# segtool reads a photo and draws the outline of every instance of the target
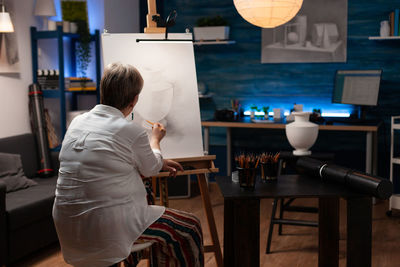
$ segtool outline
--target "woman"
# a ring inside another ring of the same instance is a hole
[[[53,216],[65,261],[75,266],[109,266],[127,258],[135,241],[142,240],[150,240],[154,242],[153,249],[154,260],[157,266],[203,266],[203,247],[201,227],[198,219],[188,213],[148,204],[146,198],[146,191],[141,178],[155,175],[161,170],[169,171],[171,176],[176,176],[177,169],[183,170],[178,162],[163,159],[160,149],[160,142],[166,133],[164,127],[158,123],[154,124],[150,141],[144,129],[132,122],[125,119],[132,111],[138,100],[143,84],[143,80],[139,72],[131,65],[113,64],[105,69],[100,86],[100,104],[88,112],[77,117],[72,121],[64,138],[60,154],[60,166],[53,212]]]

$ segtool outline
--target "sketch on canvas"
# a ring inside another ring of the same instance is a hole
[[[151,34],[102,34],[102,41],[104,65],[116,62],[133,65],[139,70],[144,80],[144,86],[139,96],[139,100],[134,109],[134,121],[144,127],[150,135],[151,125],[145,121],[160,122],[166,127],[167,134],[160,144],[164,158],[175,158],[204,156],[202,140],[201,124],[196,73],[195,67],[193,46],[192,42],[136,42],[136,39],[146,39],[163,38],[163,35]],[[184,39],[192,39],[191,34],[169,34],[167,38]]]
[[[160,66],[147,66],[142,68],[141,73],[145,82],[144,87],[140,95],[140,100],[135,107],[135,115],[137,120],[141,119],[141,121],[145,127],[149,128],[149,123],[145,123],[146,121],[157,122],[161,122],[166,128],[168,123],[166,119],[167,115],[170,113],[172,106],[172,102],[174,94],[174,85],[172,80],[165,76]]]
[[[262,29],[262,40],[261,63],[285,63],[308,62],[346,62],[347,38],[347,0],[308,0],[303,2],[302,7],[297,15],[289,22],[273,29]]]
[[[17,73],[20,71],[19,64],[19,60],[17,40],[15,31],[10,33],[0,33],[0,73]],[[4,2],[7,9],[6,11],[10,13],[10,16],[15,29],[15,16],[13,6],[13,0],[9,0]]]

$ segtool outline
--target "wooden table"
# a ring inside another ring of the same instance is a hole
[[[217,177],[216,180],[224,198],[224,267],[260,266],[260,199],[264,198],[303,197],[319,197],[319,234],[318,267],[337,267],[339,263],[339,197],[346,198],[347,204],[347,255],[346,259],[348,267],[371,267],[372,215],[372,200],[370,196],[354,192],[341,185],[323,183],[319,179],[297,175],[280,175],[276,182],[266,183],[258,181],[254,191],[248,191],[240,188],[239,184],[231,182],[231,177]]]
[[[319,130],[324,131],[336,131],[359,132],[366,132],[366,146],[365,165],[366,167],[365,172],[377,175],[378,149],[377,132],[378,134],[379,123],[374,123],[376,124],[360,125],[339,124],[327,125],[319,125]],[[206,151],[209,151],[209,127],[226,127],[226,146],[227,174],[230,177],[232,170],[232,143],[231,128],[249,128],[277,130],[285,130],[286,123],[252,123],[249,119],[248,121],[238,122],[207,121],[202,121],[202,125],[204,130],[204,146]]]

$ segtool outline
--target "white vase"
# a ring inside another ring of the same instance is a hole
[[[75,22],[70,22],[70,32],[73,33],[77,33],[78,29],[78,24]]]
[[[70,22],[68,21],[62,21],[63,32],[65,33],[69,33],[70,31]]]
[[[307,150],[315,143],[318,135],[318,125],[310,122],[309,120],[310,112],[293,112],[294,118],[295,116],[295,121],[286,125],[286,135],[290,144],[295,149],[293,152],[294,155],[310,155],[311,151]]]
[[[297,16],[296,17],[296,23],[298,23],[297,29],[298,39],[299,37],[299,42],[303,47],[305,44],[307,32],[307,16],[303,15],[299,15]]]

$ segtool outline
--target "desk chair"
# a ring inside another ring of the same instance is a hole
[[[282,236],[282,225],[292,225],[301,226],[318,227],[318,222],[314,221],[303,220],[283,219],[284,211],[291,212],[299,212],[314,213],[318,213],[318,208],[314,207],[295,206],[291,205],[295,198],[290,198],[288,201],[283,198],[274,198],[272,205],[272,209],[267,242],[266,250],[266,254],[269,254],[271,245],[274,224],[279,224],[278,234]],[[293,155],[293,152],[280,152],[278,172],[278,175],[283,174],[285,171],[288,164],[295,170],[295,164],[299,156]],[[325,161],[333,161],[334,157],[334,153],[314,153],[308,156],[310,157]],[[278,204],[278,201],[280,201],[279,218],[276,217],[276,212]]]

